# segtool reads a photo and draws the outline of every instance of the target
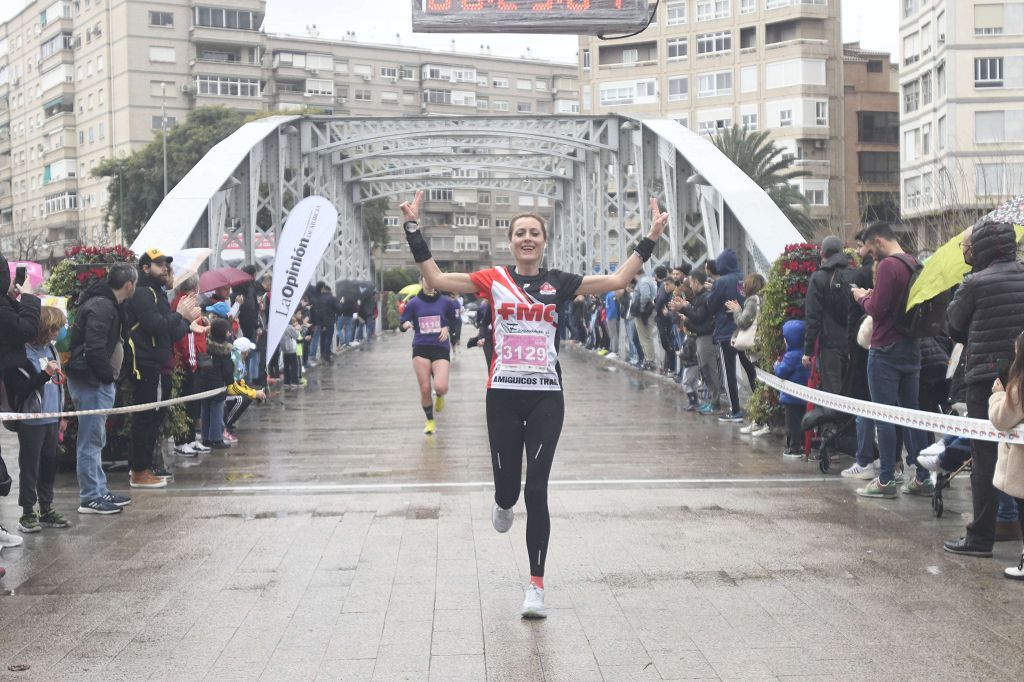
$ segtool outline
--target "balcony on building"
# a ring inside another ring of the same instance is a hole
[[[808,18],[800,18],[773,22],[765,24],[765,56],[773,59],[790,54],[811,57],[831,57],[831,50],[827,36],[827,27],[824,19]]]
[[[827,139],[810,140],[798,140],[796,145],[797,153],[791,164],[797,169],[808,171],[815,175],[829,175],[831,165]]]
[[[7,156],[7,165],[9,165],[10,159],[9,159],[11,147],[11,143],[10,128],[8,124],[0,125],[0,158]]]
[[[71,33],[73,29],[72,4],[72,0],[59,0],[40,12],[38,16],[41,29],[41,33],[44,41],[48,39],[54,31],[61,32]]]
[[[623,45],[617,44],[599,47],[598,58],[598,67],[603,70],[626,69],[632,69],[646,67],[657,67],[658,61],[657,41],[646,41],[648,42],[632,43]]]
[[[74,61],[73,47],[74,41],[71,31],[58,31],[53,35],[42,40],[36,65],[38,73],[44,74],[60,64],[71,65]],[[97,36],[101,33],[101,29],[97,26],[94,31]],[[87,29],[92,33],[93,28]]]
[[[70,62],[57,65],[44,73],[40,76],[39,83],[42,98],[44,102],[44,110],[46,109],[46,105],[58,99],[72,101],[75,90],[74,66]]]
[[[237,45],[258,45],[262,39],[262,33],[258,30],[263,21],[263,14],[246,9],[231,7],[213,7],[203,4],[193,3],[192,25],[190,29],[191,39],[199,43],[227,43]],[[230,4],[228,1],[221,4]]]
[[[290,80],[312,78],[333,79],[336,71],[336,64],[332,54],[310,53],[292,50],[274,50],[271,65],[276,77]]]
[[[195,45],[195,58],[189,62],[194,74],[202,71],[207,73],[215,69],[217,73],[230,76],[259,77],[261,72],[261,62],[260,49],[255,46],[245,46],[226,44],[203,43]]]
[[[769,20],[778,21],[806,17],[810,17],[823,19],[828,18],[830,0],[764,0],[764,17]]]

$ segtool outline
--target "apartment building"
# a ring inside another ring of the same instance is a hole
[[[263,33],[264,0],[36,0],[0,27],[0,249],[17,257],[58,258],[70,242],[109,243],[119,239],[102,224],[108,179],[90,177],[100,160],[126,156],[155,139],[165,120],[170,128],[198,106],[223,105],[249,113],[303,109],[336,115],[371,116],[564,114],[578,112],[577,65],[493,56],[484,48],[479,55],[362,43],[352,34],[347,41]],[[459,190],[453,189],[430,196],[424,213],[453,234],[437,234],[439,253],[450,243],[450,256],[479,260],[502,248],[490,237],[507,218],[521,211],[523,199]],[[399,247],[388,255],[396,261],[413,262]],[[399,231],[397,209],[388,219]],[[453,169],[437,169],[437,173],[454,175]]]
[[[844,219],[843,163],[842,51],[839,0],[661,0],[655,22],[638,36],[608,42],[591,37],[580,37],[581,109],[586,114],[614,111],[632,115],[673,118],[700,134],[711,135],[736,123],[749,130],[768,129],[774,142],[785,149],[795,166],[812,174],[796,181],[811,205],[811,215],[824,230],[835,229]]]
[[[857,43],[844,44],[844,92],[843,103],[845,124],[844,163],[845,218],[842,232],[836,232],[848,241],[865,225],[877,221],[884,221],[896,225],[900,224],[900,170],[898,69],[891,61],[891,53],[865,50]]]
[[[933,248],[971,224],[979,216],[1010,197],[1024,192],[1024,2],[987,0],[902,0],[900,85],[902,95],[901,152],[902,217],[912,225],[921,248]]]

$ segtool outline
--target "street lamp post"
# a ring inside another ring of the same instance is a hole
[[[161,114],[161,122],[163,143],[163,147],[162,151],[163,155],[163,197],[167,197],[168,189],[167,158],[167,127],[166,104],[166,81],[161,84],[162,93]]]

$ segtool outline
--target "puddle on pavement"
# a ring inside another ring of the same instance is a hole
[[[274,519],[282,519],[290,517],[335,518],[342,518],[346,513],[342,511],[336,512],[329,512],[313,510],[276,510],[259,512],[245,511],[238,513],[226,513],[200,516],[195,518],[204,520],[219,519],[236,519],[240,518],[244,521]]]

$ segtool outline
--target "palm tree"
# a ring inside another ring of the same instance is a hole
[[[807,213],[809,205],[805,196],[790,181],[797,178],[810,176],[809,172],[790,168],[793,159],[783,156],[783,150],[768,139],[768,131],[751,132],[734,124],[731,129],[726,129],[712,138],[712,142],[738,167],[766,192],[800,234],[809,240],[813,237],[816,226]]]

